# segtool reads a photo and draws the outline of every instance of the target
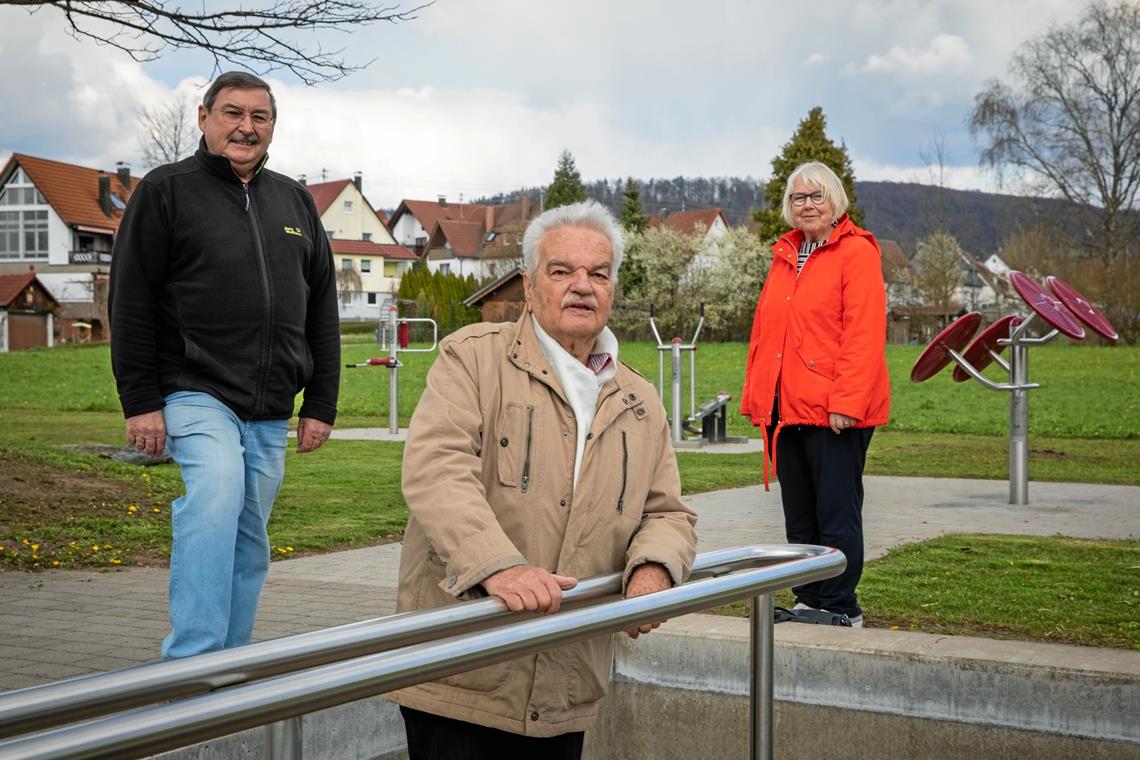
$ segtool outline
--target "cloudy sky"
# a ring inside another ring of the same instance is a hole
[[[570,149],[584,177],[767,176],[771,160],[811,107],[823,106],[831,138],[846,142],[859,179],[926,181],[922,155],[941,139],[954,187],[994,189],[994,179],[977,168],[977,153],[965,125],[974,96],[988,79],[1005,76],[1010,56],[1020,43],[1080,13],[1074,0],[820,0],[800,4],[767,0],[578,0],[558,3],[527,0],[438,0],[414,21],[322,36],[325,48],[345,47],[348,60],[372,65],[334,84],[307,87],[279,72],[269,75],[281,109],[270,166],[292,176],[343,178],[361,170],[372,205],[391,208],[402,198],[473,197],[550,181],[559,150]],[[62,14],[48,7],[31,14],[16,6],[0,4],[0,161],[14,151],[108,169],[124,159],[140,174],[139,110],[179,97],[199,98],[213,61],[202,53],[178,52],[143,65],[106,46],[68,36]]]

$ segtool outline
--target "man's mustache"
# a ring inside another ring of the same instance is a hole
[[[585,298],[568,295],[562,299],[561,308],[565,309],[574,306],[583,306],[595,311],[598,306],[596,299],[592,297]]]
[[[255,134],[245,135],[239,133],[235,135],[231,135],[230,140],[232,142],[248,145],[258,145],[260,141],[259,137]]]

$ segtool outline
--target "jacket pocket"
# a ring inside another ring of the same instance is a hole
[[[529,490],[533,476],[536,427],[536,414],[533,406],[525,406],[516,402],[508,402],[497,427],[498,439],[497,466],[499,482],[504,486],[517,487],[524,493]]]
[[[834,359],[819,352],[812,352],[804,347],[800,347],[797,352],[804,366],[811,372],[821,376],[829,380],[835,380],[835,364]]]

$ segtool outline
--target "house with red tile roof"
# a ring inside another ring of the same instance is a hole
[[[432,271],[440,271],[465,277],[471,275],[480,280],[496,277],[518,265],[522,257],[521,241],[527,225],[540,209],[525,195],[519,203],[497,205],[464,203],[450,204],[443,195],[436,202],[405,199],[389,219],[389,226],[398,241],[411,246]]]
[[[667,228],[681,235],[702,234],[705,242],[705,252],[697,256],[693,263],[694,266],[701,267],[711,266],[717,254],[716,240],[729,232],[729,223],[721,208],[667,212],[663,209],[660,214],[652,214],[647,217],[648,228]]]
[[[464,277],[471,275],[480,280],[496,277],[518,265],[522,258],[522,237],[529,222],[540,210],[526,195],[517,203],[496,205],[464,203],[449,203],[443,195],[436,202],[404,199],[389,219],[389,227],[398,241],[411,248],[425,261],[430,270],[456,274]]]
[[[396,242],[383,220],[383,216],[374,209],[362,192],[362,175],[358,172],[353,178],[306,185],[313,198],[331,244],[337,271],[337,282],[341,320],[379,320],[398,289],[401,276],[416,259],[412,251]]]
[[[19,153],[14,153],[0,171],[0,274],[24,274],[32,265],[40,276],[39,282],[51,292],[59,305],[53,327],[67,338],[71,323],[84,322],[93,326],[86,336],[105,337],[105,285],[111,259],[112,243],[128,199],[139,179],[130,175],[129,167],[121,163],[111,172]],[[64,298],[59,290],[66,281],[69,296]]]
[[[39,281],[33,270],[19,274],[0,274],[0,353],[41,346],[50,347],[54,344],[54,312],[59,304],[52,295]]]

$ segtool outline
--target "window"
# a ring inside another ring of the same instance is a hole
[[[493,242],[496,236],[496,233],[492,231],[493,232],[489,232],[486,236],[486,242]]]
[[[353,203],[350,199],[343,202],[344,214],[353,214]]]
[[[361,267],[360,271],[363,273],[369,273],[372,271],[371,268],[372,260],[365,258],[361,260]]]
[[[398,277],[400,272],[398,262],[392,262],[386,261],[384,264],[384,276],[389,277]]]
[[[371,240],[372,234],[373,233],[367,232],[363,232],[362,235],[362,240],[367,242]]]
[[[439,272],[442,274],[446,275],[450,273],[450,263],[444,263],[440,265]]]
[[[0,211],[0,259],[46,259],[48,255],[48,213],[46,209],[26,211]]]
[[[370,305],[375,305],[377,302],[377,293],[373,292],[369,292],[367,295],[367,303]]]
[[[341,261],[341,266],[342,270],[353,270],[353,260],[350,258],[343,258]]]

